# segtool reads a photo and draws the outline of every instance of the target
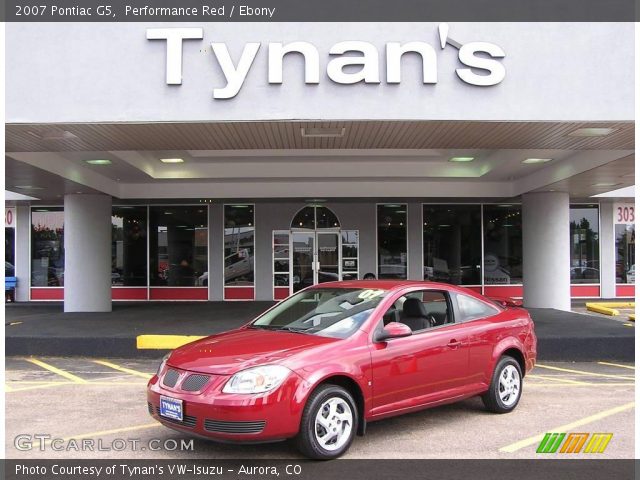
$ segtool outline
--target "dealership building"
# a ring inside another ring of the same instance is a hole
[[[279,300],[307,286],[325,281],[369,278],[429,280],[463,285],[490,296],[522,297],[526,306],[569,310],[574,298],[626,298],[635,296],[634,163],[634,23],[150,23],[10,23],[6,25],[6,167],[5,236],[6,274],[17,278],[15,301],[64,301],[65,312],[111,311],[113,301],[230,301]]]

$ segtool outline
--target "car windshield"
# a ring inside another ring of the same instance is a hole
[[[346,338],[355,332],[367,319],[386,294],[386,290],[378,289],[332,288],[318,288],[301,292],[284,301],[260,317],[251,324],[249,328],[257,328],[293,332],[338,338]]]

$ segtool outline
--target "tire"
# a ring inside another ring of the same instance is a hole
[[[492,412],[501,414],[510,412],[514,410],[518,404],[521,397],[523,381],[521,368],[519,364],[513,357],[507,356],[502,356],[498,362],[494,370],[490,387],[488,391],[482,396],[483,403],[487,409]],[[512,389],[511,394],[507,394],[505,390]],[[503,380],[501,383],[501,376]]]
[[[345,389],[336,385],[327,384],[319,386],[310,396],[303,411],[299,434],[294,438],[294,443],[298,450],[308,458],[320,460],[329,460],[339,457],[349,449],[358,428],[358,413],[355,402],[351,394]],[[321,411],[324,420],[317,421]],[[324,443],[321,438],[328,438]]]

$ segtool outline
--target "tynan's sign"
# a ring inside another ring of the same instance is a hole
[[[458,49],[458,58],[463,67],[455,69],[457,76],[465,83],[477,86],[491,86],[500,83],[505,77],[505,68],[499,59],[506,57],[504,51],[496,44],[485,42],[473,42],[462,44],[449,37],[448,25],[443,23],[438,28],[441,50],[448,45]],[[345,41],[334,44],[329,50],[330,59],[326,68],[327,76],[334,82],[340,84],[353,84],[362,82],[372,84],[381,84],[378,48],[371,43],[362,41]],[[214,99],[227,99],[235,97],[240,90],[262,46],[259,42],[247,42],[237,63],[232,60],[226,43],[212,42],[211,47],[225,78],[226,86],[212,90]],[[422,57],[422,84],[436,84],[438,80],[437,54],[433,46],[423,41],[412,41],[403,44],[396,42],[386,42],[386,84],[401,84],[401,58],[406,53],[416,53]],[[268,59],[268,84],[283,84],[283,58],[290,53],[300,53],[304,58],[306,84],[318,84],[320,80],[320,57],[318,49],[309,42],[298,41],[289,43],[269,43],[266,47]],[[203,28],[148,28],[146,32],[147,40],[166,40],[166,84],[177,85],[182,84],[182,44],[184,40],[203,39]]]

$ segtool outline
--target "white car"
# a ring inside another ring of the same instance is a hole
[[[627,283],[634,284],[635,284],[635,265],[632,265],[630,269],[628,270],[627,275]]]

